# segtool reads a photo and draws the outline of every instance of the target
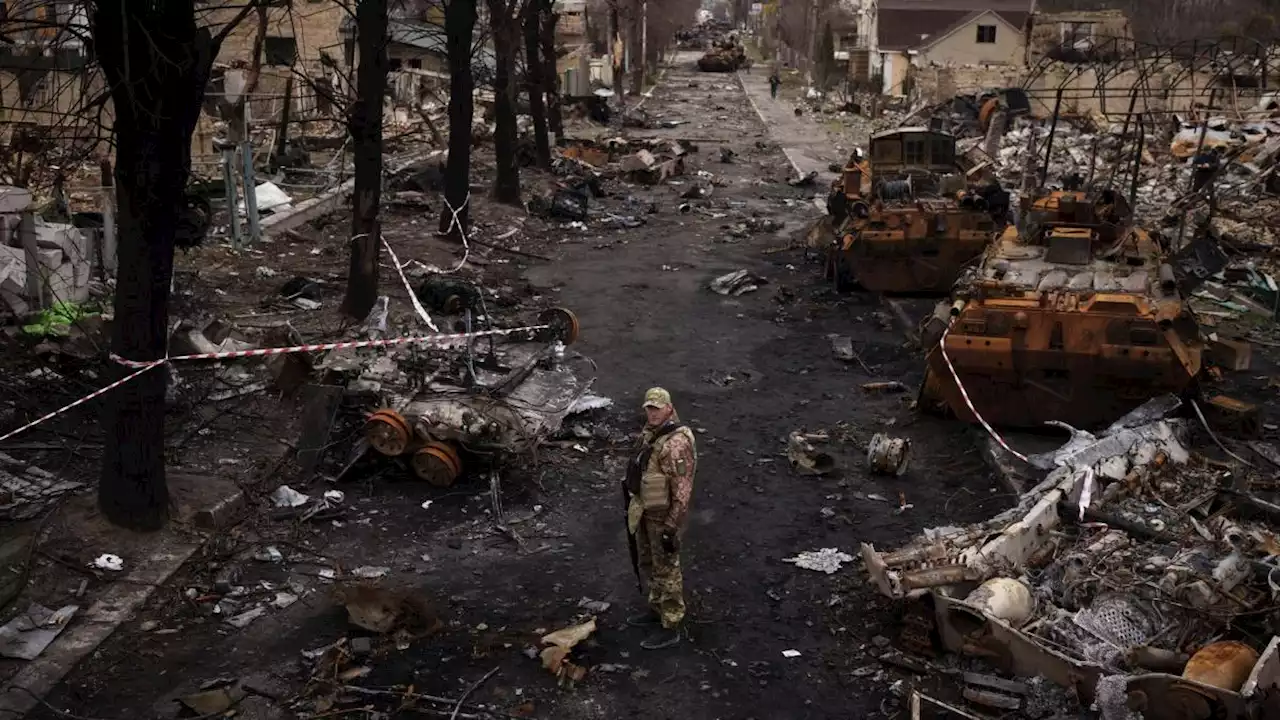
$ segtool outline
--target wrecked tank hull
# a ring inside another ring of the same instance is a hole
[[[475,460],[530,453],[562,424],[594,382],[581,365],[565,360],[565,346],[573,343],[578,337],[578,321],[570,311],[554,307],[538,317],[547,327],[532,341],[512,339],[500,345],[481,341],[470,346],[456,374],[437,371],[409,393],[393,397],[388,405],[370,415],[365,426],[365,438],[373,450],[387,457],[403,457],[417,477],[437,486],[450,486],[467,472],[467,465]]]
[[[750,60],[741,49],[728,49],[718,48],[705,53],[697,62],[698,70],[702,72],[731,73],[743,68],[749,68],[751,64]]]
[[[828,273],[840,290],[857,286],[872,292],[941,294],[949,291],[964,268],[980,256],[995,235],[997,227],[989,215],[953,200],[922,200],[913,205],[890,206],[868,211],[865,218],[849,217],[840,228],[829,252]]]
[[[1082,303],[1069,296],[1051,296],[1042,308],[1040,301],[1017,298],[976,299],[965,302],[949,326],[945,338],[929,351],[923,398],[943,405],[962,421],[977,422],[969,402],[989,424],[1006,427],[1039,427],[1052,420],[1078,427],[1094,427],[1105,424],[1155,396],[1187,390],[1200,370],[1200,351],[1175,332],[1160,330],[1159,312],[1144,297],[1099,294]],[[953,369],[968,397],[967,402],[952,374]]]
[[[909,127],[878,134],[871,139],[871,159],[863,161],[859,152],[849,160],[827,199],[828,221],[825,227],[832,228],[826,252],[826,279],[834,281],[838,290],[860,288],[874,292],[908,294],[946,294],[964,269],[981,255],[1005,224],[1008,196],[998,186],[970,187],[955,165],[955,138],[947,133]]]
[[[1145,231],[1108,224],[1102,234],[1081,224],[1032,225],[1027,238],[1011,227],[984,256],[978,268],[958,283],[954,303],[940,306],[926,322],[927,371],[921,395],[926,409],[946,409],[968,423],[981,419],[998,427],[1038,427],[1053,420],[1084,428],[1101,426],[1157,395],[1184,392],[1201,370],[1203,347],[1196,324],[1177,289],[1157,243]]]

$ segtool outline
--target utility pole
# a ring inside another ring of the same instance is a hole
[[[647,0],[642,0],[641,7],[641,58],[640,62],[641,74],[641,90],[643,93],[643,88],[648,70],[647,62],[648,58],[647,49]]]
[[[812,85],[815,77],[813,71],[816,60],[817,52],[818,18],[818,0],[811,0],[808,13],[810,21],[806,23],[808,31],[808,61],[806,64],[806,80],[807,84]]]

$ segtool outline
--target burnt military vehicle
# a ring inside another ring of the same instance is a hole
[[[1190,313],[1157,237],[1134,225],[1131,206],[1119,192],[1107,190],[1045,192],[1024,201],[1024,228],[1009,227],[957,284],[952,302],[942,304],[925,324],[924,342],[929,351],[921,398],[923,407],[946,408],[965,421],[976,421],[974,410],[992,426],[1037,427],[1052,419],[1081,429],[1106,424],[1159,394],[1186,390],[1200,371],[1203,345],[1197,323]]]
[[[1010,195],[997,185],[970,186],[957,165],[955,136],[923,127],[905,127],[872,136],[869,159],[856,152],[843,169],[842,177],[834,183],[827,201],[829,217],[823,220],[833,236],[826,253],[826,276],[842,290],[856,285],[874,292],[907,293],[946,293],[966,265],[978,258],[1007,222]]]

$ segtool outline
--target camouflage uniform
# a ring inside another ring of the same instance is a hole
[[[664,628],[673,629],[679,626],[685,614],[678,542],[686,524],[691,498],[696,461],[696,448],[693,433],[686,427],[680,426],[658,438],[644,470],[645,490],[631,496],[628,506],[628,529],[635,536],[640,570],[648,578],[648,602],[654,613],[659,617]],[[646,427],[637,445],[637,453],[664,429]],[[664,549],[663,535],[668,532],[677,538],[675,552]],[[667,424],[679,423],[674,411]],[[668,394],[665,404],[670,405]]]

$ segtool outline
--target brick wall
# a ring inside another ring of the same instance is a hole
[[[917,101],[929,104],[940,103],[957,95],[970,94],[987,89],[1020,85],[1025,71],[1019,67],[1007,65],[943,67],[937,66],[913,67],[910,71],[910,83],[912,87],[912,95]]]

